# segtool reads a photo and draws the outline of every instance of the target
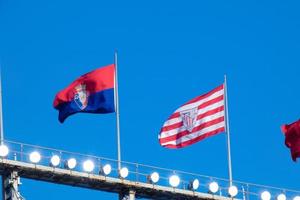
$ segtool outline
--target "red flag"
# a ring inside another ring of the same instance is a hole
[[[115,64],[110,65],[97,69],[81,76],[71,83],[71,84],[61,91],[57,93],[53,104],[55,109],[59,110],[59,120],[62,124],[65,119],[69,116],[79,112],[86,113],[110,113],[115,112],[114,103],[114,84]]]
[[[224,96],[224,86],[223,84],[211,91],[206,94],[197,97],[191,100],[177,109],[168,119],[164,124],[160,132],[159,137],[159,141],[162,146],[170,148],[181,148],[192,144],[205,138],[216,134],[225,131]]]
[[[300,120],[297,121],[292,123],[284,125],[281,127],[282,131],[285,135],[285,144],[289,149],[290,147],[291,154],[293,161],[296,161],[297,157],[300,157]]]

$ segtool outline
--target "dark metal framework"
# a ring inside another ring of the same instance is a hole
[[[186,199],[193,200],[229,200],[230,198],[209,194],[174,188],[155,185],[148,183],[136,182],[118,178],[114,178],[82,172],[78,172],[65,169],[56,168],[11,160],[4,159],[0,159],[0,173],[2,174],[4,182],[10,179],[18,180],[18,176],[31,179],[78,187],[86,188],[103,191],[111,192],[119,194],[128,195],[129,199],[140,198],[145,198],[163,200],[178,199],[182,200]],[[3,200],[21,200],[18,197],[10,198],[5,194],[6,196]],[[15,188],[8,187],[9,191],[16,190],[18,193],[17,186],[18,182],[14,182]],[[7,191],[7,185],[8,184],[4,184],[4,191]]]

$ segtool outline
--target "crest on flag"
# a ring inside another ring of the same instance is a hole
[[[197,116],[197,108],[193,108],[193,109],[182,111],[180,114],[183,122],[183,126],[190,132],[192,131],[196,122]]]
[[[88,104],[88,101],[89,93],[86,89],[86,85],[84,84],[80,84],[75,87],[76,92],[74,96],[74,100],[78,107],[82,110],[86,108]]]

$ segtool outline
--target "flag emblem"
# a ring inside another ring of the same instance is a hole
[[[86,89],[86,85],[84,84],[80,84],[75,87],[75,91],[76,90],[74,97],[74,100],[76,104],[80,109],[81,110],[85,109],[87,107],[88,103],[89,92]]]
[[[184,127],[190,132],[191,132],[194,127],[196,121],[197,111],[195,108],[193,109],[181,112],[180,114],[183,122]]]
[[[225,106],[224,101],[224,86],[223,84],[209,92],[203,95],[197,97],[191,100],[180,107],[171,115],[163,125],[159,134],[159,141],[162,146],[169,148],[181,148],[190,145],[210,136],[220,133],[225,131],[225,115],[224,110]]]

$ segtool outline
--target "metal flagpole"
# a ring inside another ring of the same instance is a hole
[[[118,65],[117,52],[116,50],[114,55],[115,73],[115,77],[114,84],[115,88],[114,89],[114,100],[116,115],[116,125],[117,141],[117,145],[118,163],[118,170],[122,169],[121,168],[121,155],[120,138],[120,120],[119,107],[118,90]]]
[[[120,136],[120,121],[119,106],[118,89],[118,62],[117,51],[115,51],[114,56],[115,73],[114,82],[114,100],[116,116],[116,124],[117,142],[117,147],[118,165],[118,171],[122,170],[121,169],[121,153]],[[119,193],[118,198],[119,200],[123,200],[124,199],[124,195],[123,193]]]
[[[232,185],[232,173],[231,156],[230,139],[230,134],[229,123],[228,106],[227,89],[227,79],[225,74],[224,77],[224,85],[225,101],[225,111],[226,129],[227,141],[227,145],[228,161],[228,167],[229,181],[231,187]]]
[[[0,135],[0,143],[2,146],[4,139],[3,124],[3,116],[2,112],[3,114],[2,105],[2,70],[0,65],[0,132],[1,130]]]

